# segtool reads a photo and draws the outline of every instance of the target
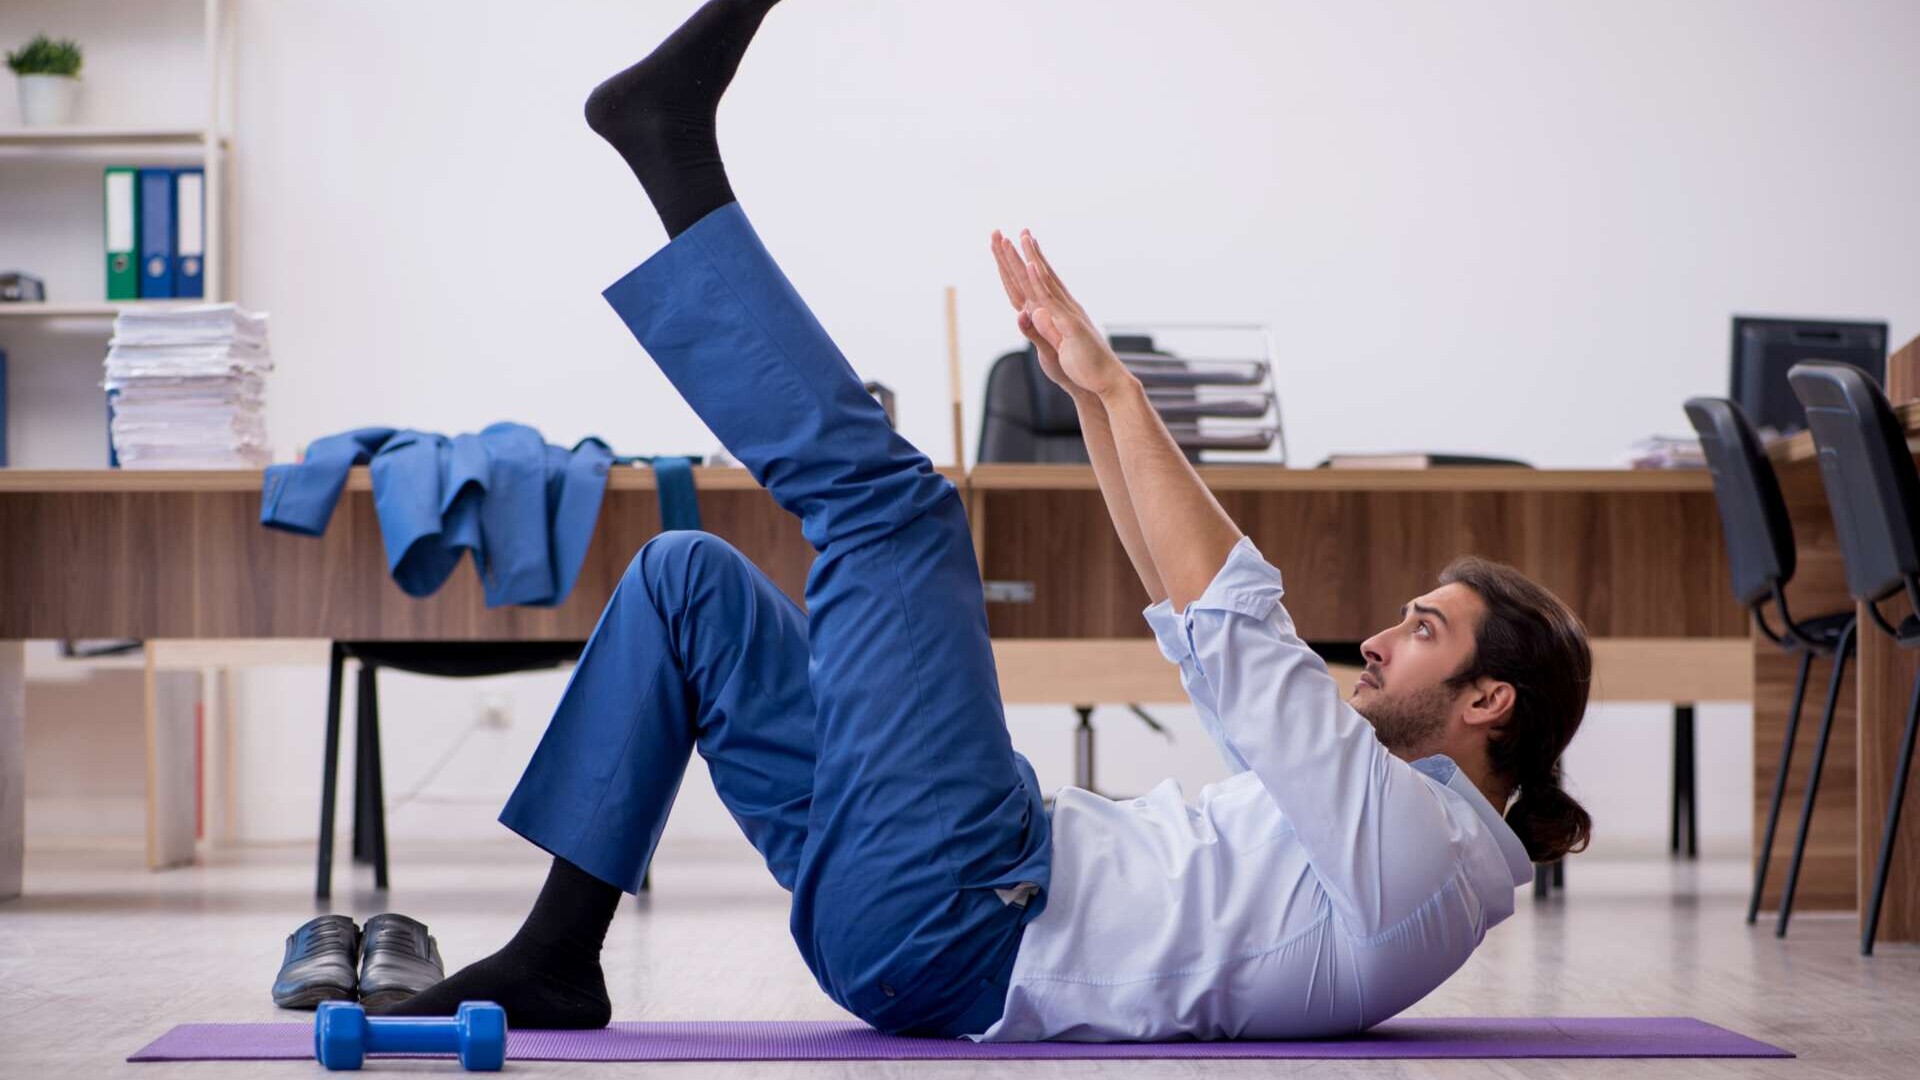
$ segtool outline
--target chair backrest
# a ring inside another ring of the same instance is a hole
[[[1032,344],[1025,349],[1000,356],[989,371],[977,457],[979,463],[1085,463],[1089,461],[1073,399],[1045,375]],[[1173,357],[1156,348],[1150,335],[1109,335],[1109,345],[1118,352]],[[1197,392],[1190,388],[1168,392],[1166,399],[1191,401]],[[1186,457],[1198,463],[1199,451],[1186,448]]]
[[[1789,383],[1805,409],[1818,456],[1821,475],[1843,555],[1849,591],[1858,602],[1874,602],[1900,590],[1920,574],[1920,484],[1903,429],[1882,392],[1858,368],[1842,363],[1811,361],[1798,364],[1789,370]]]
[[[1790,520],[1775,472],[1748,417],[1733,400],[1698,396],[1685,402],[1685,411],[1699,438],[1710,470],[1729,560],[1733,593],[1741,604],[1750,608],[1762,602],[1795,575],[1797,554]]]
[[[977,460],[981,463],[1084,463],[1089,461],[1072,397],[1045,377],[1032,345],[1024,350],[1004,354],[993,364],[987,382]]]

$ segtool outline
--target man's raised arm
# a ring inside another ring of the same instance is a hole
[[[1095,395],[1107,416],[1130,505],[1178,617],[1149,612],[1165,652],[1181,664],[1184,683],[1211,732],[1216,730],[1229,764],[1250,769],[1293,824],[1296,836],[1343,922],[1366,935],[1411,916],[1443,887],[1454,866],[1450,821],[1436,792],[1380,743],[1369,724],[1346,703],[1321,659],[1299,638],[1282,604],[1280,574],[1258,554],[1207,489],[1152,407],[1139,382],[1120,362],[1029,237],[1022,236],[1031,292],[1037,299],[1030,318],[1042,338],[1056,349],[1061,370],[1080,390]]]
[[[1056,349],[1035,329],[1031,314],[1037,306],[1028,270],[1011,243],[996,230],[992,237],[995,260],[1010,301],[1016,310],[1019,330],[1034,346],[1044,373],[1072,397],[1089,458],[1118,536],[1152,603],[1165,599],[1168,594],[1148,549],[1129,496],[1105,408],[1097,396],[1075,384],[1063,374]]]
[[[1151,405],[1138,379],[1120,362],[1078,302],[1068,292],[1031,236],[1023,233],[1028,295],[1034,305],[1029,318],[1042,340],[1056,351],[1061,371],[1076,387],[1098,400],[1110,429],[1112,446],[1124,482],[1122,496],[1128,500],[1151,562],[1176,611],[1200,597],[1243,535],[1199,477]],[[1102,476],[1103,492],[1110,487]]]

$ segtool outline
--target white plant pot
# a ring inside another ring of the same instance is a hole
[[[18,76],[20,109],[23,124],[30,127],[67,125],[73,121],[81,80],[72,76],[37,74]]]

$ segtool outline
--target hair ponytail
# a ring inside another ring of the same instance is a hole
[[[1556,768],[1541,777],[1521,782],[1518,796],[1505,815],[1505,820],[1522,842],[1531,860],[1536,863],[1551,863],[1569,854],[1585,850],[1590,840],[1591,820],[1589,814],[1560,784]]]
[[[1488,743],[1489,762],[1496,774],[1516,786],[1518,796],[1504,816],[1535,863],[1551,862],[1588,846],[1591,821],[1587,811],[1560,786],[1558,762],[1585,715],[1593,664],[1586,632],[1578,617],[1553,594],[1510,567],[1473,557],[1457,559],[1440,574],[1442,584],[1463,584],[1479,594],[1488,608],[1475,631],[1475,655],[1451,681],[1457,685],[1485,677],[1505,682],[1513,688],[1516,702],[1505,725]]]

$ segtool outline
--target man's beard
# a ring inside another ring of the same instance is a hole
[[[1386,748],[1404,757],[1438,744],[1446,729],[1450,707],[1456,692],[1453,686],[1443,683],[1403,695],[1389,695],[1377,689],[1362,703],[1355,703],[1355,709],[1374,726],[1376,736]]]

